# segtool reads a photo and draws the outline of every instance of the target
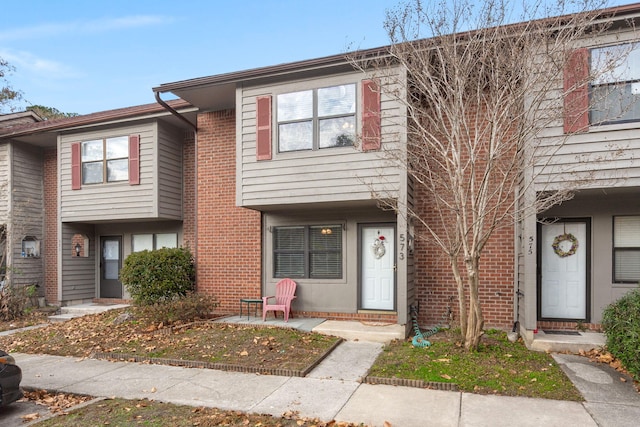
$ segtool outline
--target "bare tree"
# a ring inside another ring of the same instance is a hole
[[[13,89],[7,79],[7,76],[13,72],[16,69],[0,56],[0,114],[6,109],[13,111],[14,104],[22,99],[22,92]]]
[[[587,70],[573,70],[576,75],[571,86],[563,88],[562,77],[576,45],[606,32],[608,19],[595,11],[603,6],[588,0],[577,10],[567,10],[565,2],[559,1],[553,10],[542,8],[543,1],[520,10],[519,23],[512,23],[516,10],[501,0],[470,1],[466,0],[444,1],[432,3],[413,0],[387,13],[385,25],[391,40],[388,56],[363,66],[371,69],[401,89],[387,93],[407,109],[407,151],[384,153],[400,168],[406,171],[416,193],[427,199],[431,214],[390,203],[388,195],[377,193],[377,199],[400,212],[406,212],[416,224],[416,238],[430,239],[446,254],[457,286],[460,322],[464,344],[467,349],[477,349],[483,332],[484,318],[480,298],[483,252],[492,236],[502,227],[513,229],[515,222],[525,214],[539,213],[558,203],[571,198],[576,185],[590,177],[576,172],[564,187],[545,192],[536,188],[535,196],[529,202],[525,198],[537,176],[554,166],[552,159],[572,132],[554,138],[552,143],[534,144],[548,127],[562,123],[565,103],[571,101],[571,93],[595,77]],[[388,71],[393,66],[407,70],[399,76]]]

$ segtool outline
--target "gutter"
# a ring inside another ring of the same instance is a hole
[[[155,98],[158,104],[159,104],[168,111],[176,117],[186,123],[190,127],[197,133],[197,126],[183,116],[176,110],[169,105],[163,100],[160,97],[160,92],[154,91]]]

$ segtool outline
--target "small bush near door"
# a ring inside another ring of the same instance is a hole
[[[125,285],[133,300],[138,305],[149,305],[171,300],[176,297],[183,296],[195,289],[195,271],[192,254],[185,248],[164,248],[156,250],[136,252],[132,253],[125,259],[123,267],[120,272],[120,280]]]
[[[638,380],[640,380],[640,341],[640,289],[635,289],[607,307],[604,311],[602,324],[606,336],[607,348],[612,354],[622,362],[627,370]]]

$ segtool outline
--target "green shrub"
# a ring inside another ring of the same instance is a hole
[[[640,338],[640,289],[635,289],[607,307],[604,311],[602,324],[606,337],[607,348],[612,354],[622,362],[625,367],[636,379],[640,380]]]
[[[135,252],[129,255],[126,259],[120,273],[120,279],[127,289],[136,304],[141,305],[148,305],[170,300],[177,296],[183,296],[194,289],[195,279],[195,270],[192,256],[188,248],[163,248],[158,250]]]
[[[212,297],[205,295],[190,292],[183,296],[177,297],[160,303],[138,306],[135,307],[135,316],[145,321],[145,323],[170,325],[208,319],[213,317],[214,310],[218,306],[218,302]]]

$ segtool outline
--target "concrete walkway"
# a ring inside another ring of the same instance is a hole
[[[23,386],[103,397],[142,398],[195,406],[204,406],[281,416],[290,410],[304,417],[360,423],[370,426],[384,426],[386,421],[392,426],[563,426],[636,426],[640,417],[640,399],[630,381],[620,382],[621,375],[605,365],[594,364],[579,356],[559,355],[555,356],[586,399],[584,403],[527,398],[492,396],[395,386],[363,384],[359,382],[382,349],[382,343],[364,341],[345,341],[305,378],[287,377],[198,369],[53,356],[18,354],[14,355],[23,372]]]

